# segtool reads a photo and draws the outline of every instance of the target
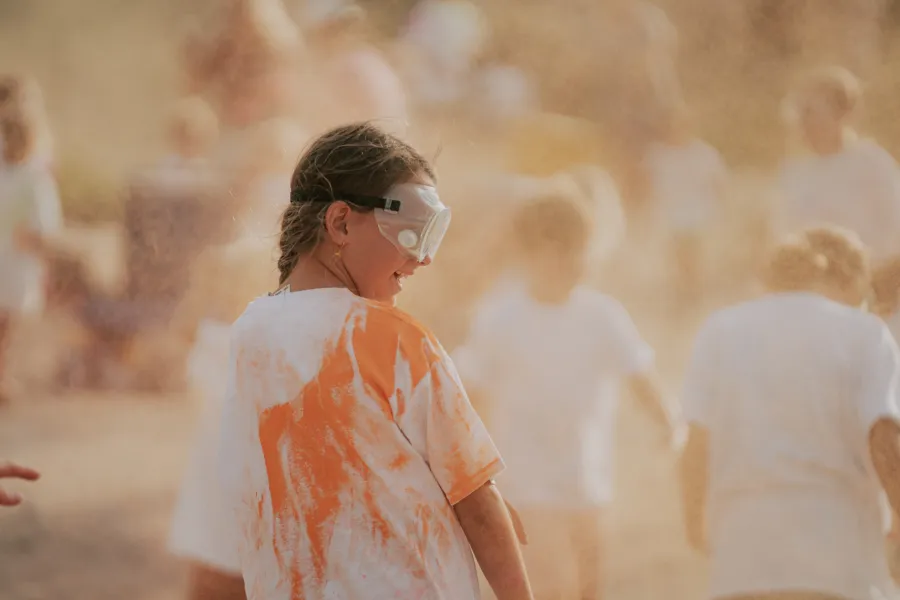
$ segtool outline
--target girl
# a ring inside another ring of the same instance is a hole
[[[654,351],[643,341],[626,310],[614,299],[582,285],[591,230],[584,206],[574,197],[559,194],[540,196],[515,211],[513,223],[521,265],[516,277],[507,277],[479,306],[467,341],[455,353],[459,368],[506,457],[509,470],[500,478],[512,501],[520,509],[531,540],[525,555],[537,598],[600,598],[603,579],[604,520],[612,499],[615,418],[621,385],[628,383],[667,433],[671,421],[654,380]]]
[[[35,156],[38,127],[31,115],[23,111],[11,110],[0,114],[0,282],[0,382],[4,374],[5,356],[12,324],[17,317],[42,312],[44,305],[45,270],[41,255],[46,239],[62,227],[62,212],[55,182],[46,162]],[[0,404],[6,398],[0,392]]]
[[[900,226],[900,171],[894,158],[873,140],[859,139],[851,123],[861,96],[858,80],[845,69],[828,68],[811,73],[787,101],[785,108],[787,120],[807,151],[807,155],[788,159],[783,166],[780,177],[779,187],[783,203],[779,211],[777,233],[784,234],[820,224],[836,225],[855,232],[866,245],[875,263],[900,254],[900,238],[896,234]]]
[[[502,470],[502,460],[468,400],[452,363],[431,333],[392,305],[406,278],[431,262],[449,223],[449,211],[438,199],[433,172],[426,160],[407,144],[370,124],[353,124],[333,129],[316,140],[300,160],[292,177],[290,199],[282,221],[279,266],[281,289],[250,304],[232,328],[232,352],[224,410],[221,456],[225,497],[236,499],[236,517],[241,529],[240,558],[246,591],[251,599],[317,598],[334,595],[346,598],[479,598],[473,552],[499,600],[532,598],[513,524],[492,479]]]
[[[775,250],[764,275],[765,295],[715,314],[704,324],[697,338],[682,398],[690,432],[680,467],[689,543],[711,555],[710,598],[735,599],[849,599],[893,596],[894,591],[885,556],[880,492],[882,487],[895,513],[900,509],[900,415],[896,400],[900,375],[897,346],[886,326],[876,317],[859,310],[869,290],[869,271],[863,247],[851,232],[823,228],[804,231]]]

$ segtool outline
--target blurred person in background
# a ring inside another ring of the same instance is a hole
[[[350,121],[375,120],[383,127],[399,134],[406,129],[408,114],[406,94],[402,81],[382,51],[368,40],[369,36],[367,15],[361,7],[353,3],[333,2],[323,3],[314,11],[310,11],[306,25],[309,38],[315,84],[322,87],[317,95],[318,104],[313,110],[317,125],[323,123],[336,124]]]
[[[40,477],[40,473],[33,469],[15,464],[7,461],[0,464],[0,479],[18,479],[28,481],[37,481]],[[0,507],[12,507],[21,504],[23,497],[18,493],[6,491],[4,488],[0,487]]]
[[[776,210],[776,236],[820,224],[836,225],[855,232],[867,247],[875,263],[900,254],[900,171],[894,158],[874,140],[860,138],[851,123],[861,98],[861,90],[857,79],[844,68],[830,67],[811,72],[785,102],[785,116],[806,151],[805,155],[789,157],[783,164],[778,182],[781,204]]]
[[[10,383],[4,380],[10,334],[15,321],[24,316],[42,313],[45,303],[46,279],[43,249],[63,226],[62,211],[55,180],[45,157],[36,154],[38,137],[41,127],[35,120],[35,113],[6,109],[0,113],[0,283],[0,379],[0,386]],[[6,400],[6,393],[0,389],[0,404]]]
[[[763,276],[764,295],[713,314],[697,335],[685,383],[683,404],[690,431],[680,468],[688,540],[693,547],[711,555],[710,597],[724,599],[825,599],[890,598],[896,594],[885,556],[885,525],[881,492],[883,487],[895,515],[900,511],[900,428],[897,401],[900,367],[897,345],[883,321],[861,310],[869,291],[869,269],[864,247],[851,231],[817,227],[793,236],[774,250]]]
[[[301,85],[307,63],[304,41],[299,28],[290,18],[281,0],[229,0],[224,11],[224,22],[214,33],[189,36],[183,50],[184,68],[187,80],[187,93],[208,99],[220,118],[222,131],[223,159],[242,161],[242,150],[245,144],[243,132],[254,125],[271,118],[301,115],[309,109]],[[210,25],[203,23],[204,32]]]
[[[677,71],[678,35],[674,26],[662,9],[644,0],[610,0],[602,3],[577,5],[563,17],[570,26],[569,35],[575,43],[576,53],[566,56],[566,68],[560,69],[557,55],[546,58],[559,79],[559,89],[554,92],[554,101],[561,112],[588,118],[602,125],[607,143],[611,145],[610,157],[616,162],[609,165],[616,178],[629,218],[643,214],[648,182],[643,166],[647,145],[653,141],[662,118],[670,108],[683,102],[683,95]]]
[[[467,0],[419,0],[411,11],[404,30],[400,35],[400,54],[416,107],[426,111],[442,111],[459,104],[472,92],[472,77],[489,35],[488,24],[480,7]]]
[[[673,109],[663,123],[660,137],[648,147],[645,157],[645,166],[650,182],[650,201],[661,226],[661,233],[666,240],[665,252],[672,260],[668,271],[674,275],[676,296],[681,307],[694,305],[703,299],[707,272],[706,244],[723,211],[728,169],[718,151],[695,134],[688,107],[680,106]]]
[[[513,210],[512,220],[520,266],[514,279],[484,299],[477,309],[468,338],[453,354],[461,375],[505,458],[507,469],[498,479],[508,497],[521,512],[530,541],[524,553],[536,598],[602,598],[604,581],[605,521],[612,498],[616,416],[621,385],[628,385],[666,439],[672,432],[674,411],[664,402],[654,371],[654,353],[639,334],[629,314],[617,300],[585,286],[586,256],[592,235],[588,212],[576,196],[561,193],[542,195]]]
[[[410,146],[368,123],[339,126],[314,141],[295,169],[280,238],[280,290],[252,302],[232,327],[232,355],[225,402],[220,456],[225,497],[235,499],[235,516],[241,530],[240,557],[249,598],[320,597],[328,591],[349,598],[479,598],[479,590],[473,552],[499,600],[532,599],[511,517],[492,480],[503,464],[481,421],[471,407],[451,362],[432,334],[392,305],[406,278],[430,264],[449,223],[449,213],[437,197],[431,165]]]
[[[92,387],[124,387],[179,388],[184,372],[183,359],[177,343],[169,336],[172,319],[189,287],[191,268],[197,257],[208,244],[227,235],[232,227],[233,204],[224,190],[221,174],[212,156],[218,136],[218,120],[209,105],[197,97],[181,99],[171,111],[167,124],[169,154],[133,177],[124,201],[124,235],[125,279],[122,292],[114,295],[89,294],[90,301],[82,304],[81,320],[91,332],[80,367],[72,365],[80,384]]]

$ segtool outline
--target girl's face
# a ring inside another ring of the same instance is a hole
[[[390,241],[384,237],[378,227],[373,210],[365,213],[355,212],[349,213],[343,247],[340,251],[340,259],[356,286],[360,296],[380,302],[393,303],[396,296],[402,289],[405,278],[413,275],[418,268],[430,264],[430,259],[421,262],[404,254]],[[424,173],[410,180],[410,183],[433,186],[434,182]]]

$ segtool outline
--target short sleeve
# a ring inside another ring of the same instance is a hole
[[[873,424],[879,419],[885,417],[900,417],[897,395],[900,391],[900,359],[897,345],[887,326],[879,321],[877,333],[873,335],[871,343],[863,354],[864,360],[861,378],[862,387],[858,412],[861,429],[867,435]]]
[[[457,504],[501,472],[504,467],[502,460],[484,425],[469,401],[452,361],[443,351],[439,349],[439,359],[433,364],[427,377],[421,382],[416,391],[418,396],[416,404],[424,411],[424,434],[425,457],[435,478],[451,505]]]
[[[599,332],[603,355],[603,364],[620,376],[628,376],[648,372],[654,367],[655,353],[651,346],[642,338],[635,323],[625,308],[616,300],[603,296],[597,296],[592,299],[593,311],[603,324]]]
[[[58,231],[62,226],[62,211],[57,186],[52,176],[48,173],[39,173],[32,184],[32,213],[30,219],[30,226],[35,230],[42,233],[50,233]]]
[[[713,377],[716,372],[713,362],[716,358],[716,349],[714,341],[715,333],[715,326],[713,321],[708,321],[702,328],[695,341],[686,376],[682,396],[682,409],[685,420],[689,423],[693,423],[708,427],[712,420],[711,409],[714,405],[714,382]]]

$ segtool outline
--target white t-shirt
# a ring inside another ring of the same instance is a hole
[[[815,156],[792,159],[785,163],[780,178],[780,191],[783,197],[779,228],[782,233],[790,233],[813,225],[831,224],[855,231],[870,249],[874,258],[878,259],[900,254],[900,172],[894,157],[872,140],[860,140],[839,153],[826,156]]]
[[[203,398],[203,406],[196,439],[183,480],[177,501],[170,530],[169,549],[174,555],[199,562],[226,572],[241,573],[238,549],[239,530],[231,515],[232,502],[224,497],[219,475],[218,454],[219,450],[222,402],[226,389],[230,341],[230,327],[227,323],[205,320],[199,324],[197,339],[188,360],[188,374],[191,385]]]
[[[494,418],[489,419],[496,443],[503,453],[507,469],[498,480],[506,497],[517,506],[575,509],[603,506],[612,501],[614,438],[620,383],[626,376],[650,370],[655,354],[641,338],[626,310],[613,298],[587,288],[575,288],[567,302],[559,305],[542,305],[529,296],[521,280],[506,278],[484,299],[475,316],[469,338],[453,355],[465,381],[486,393]]]
[[[44,160],[37,160],[21,165],[7,165],[0,163],[0,282],[0,312],[33,313],[40,312],[44,305],[44,284],[45,270],[41,259],[30,254],[18,251],[15,247],[15,235],[18,228],[25,228],[44,235],[56,232],[62,227],[62,210],[54,178]]]
[[[249,598],[276,600],[296,598],[404,598],[472,600],[479,597],[478,580],[471,549],[452,508],[503,470],[502,462],[486,430],[469,403],[451,361],[432,335],[400,310],[361,299],[344,289],[320,289],[262,297],[252,302],[232,327],[232,355],[224,408],[221,459],[225,497],[237,499],[236,518],[241,530],[240,551],[243,577]]]
[[[709,224],[720,208],[722,187],[727,176],[727,167],[716,149],[702,140],[696,139],[682,145],[652,144],[647,151],[645,162],[651,182],[653,197],[668,230],[676,232],[696,232]]]
[[[874,316],[810,293],[774,294],[718,312],[705,323],[697,339],[683,394],[685,417],[710,431],[710,466],[707,521],[712,557],[710,597],[774,591],[807,590],[828,593],[855,600],[871,599],[873,589],[890,598],[894,590],[885,559],[881,489],[869,458],[868,435],[872,424],[882,416],[899,416],[896,397],[900,373],[897,346],[883,322]]]

